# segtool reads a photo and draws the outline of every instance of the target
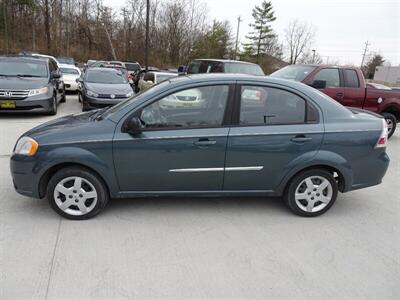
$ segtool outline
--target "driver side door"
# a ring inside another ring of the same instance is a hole
[[[229,128],[223,126],[230,114],[226,110],[233,88],[230,84],[210,85],[184,89],[157,100],[138,109],[133,113],[140,118],[142,125],[141,134],[133,135],[119,131],[115,135],[113,147],[115,169],[121,191],[126,193],[133,192],[174,192],[218,191],[222,190],[225,154]]]

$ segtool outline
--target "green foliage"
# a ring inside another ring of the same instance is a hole
[[[211,28],[201,36],[194,42],[191,54],[192,58],[225,58],[230,55],[231,47],[231,39],[230,30],[229,26],[227,22],[222,22],[214,20]]]
[[[260,6],[256,6],[253,10],[252,15],[255,21],[249,25],[254,29],[246,37],[249,41],[249,43],[244,44],[245,49],[245,53],[250,53],[257,56],[257,61],[261,53],[262,54],[270,54],[268,50],[274,47],[270,44],[276,40],[276,36],[270,24],[272,22],[276,20],[273,9],[272,3],[264,0]]]
[[[365,67],[365,74],[367,79],[373,79],[374,74],[376,69],[376,67],[383,65],[383,64],[385,61],[381,55],[379,54],[374,54],[372,58],[368,61]]]

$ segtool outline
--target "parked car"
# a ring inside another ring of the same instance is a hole
[[[76,65],[75,60],[71,57],[57,57],[57,61],[58,60],[60,64],[72,65],[74,66]]]
[[[59,102],[65,102],[65,92],[60,80],[61,74],[56,64],[51,60],[47,58],[41,58],[17,56],[18,57],[0,57],[0,112],[42,112],[54,115],[57,113],[57,106]]]
[[[271,74],[271,76],[281,78],[299,81],[314,87],[345,106],[365,109],[382,115],[388,123],[389,137],[391,137],[395,131],[396,125],[400,120],[400,92],[393,90],[386,90],[370,84],[366,84],[363,74],[359,68],[334,66],[330,65],[290,65]]]
[[[106,68],[102,67],[98,68],[94,67],[95,68],[89,68],[81,78],[76,80],[81,83],[81,88],[79,94],[79,99],[82,104],[82,110],[85,111],[114,105],[133,96],[133,91],[126,77],[126,75],[123,71],[112,68]]]
[[[325,213],[334,203],[339,192],[345,192],[380,184],[388,167],[389,159],[386,153],[387,137],[387,124],[380,116],[370,112],[357,110],[351,111],[312,88],[299,83],[272,78],[232,74],[181,76],[161,83],[111,108],[66,116],[35,128],[22,135],[16,143],[10,165],[15,188],[20,194],[36,198],[47,198],[51,206],[58,214],[71,219],[87,219],[100,212],[110,198],[153,196],[226,196],[239,195],[282,196],[291,210],[298,215],[310,217]],[[167,97],[184,93],[193,94],[190,90],[197,90],[204,102],[202,106],[163,108],[161,103]],[[92,72],[110,72],[115,70],[99,69],[88,69],[89,80]]]
[[[66,92],[67,91],[78,91],[79,89],[77,79],[81,77],[81,73],[80,69],[72,65],[68,64],[61,64],[60,67],[61,72],[63,76],[64,84]]]
[[[233,73],[254,75],[263,76],[265,75],[263,71],[259,65],[251,63],[240,61],[231,60],[211,59],[194,59],[189,65],[187,70],[187,74],[212,73]]]

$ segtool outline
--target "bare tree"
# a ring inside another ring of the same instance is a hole
[[[315,36],[315,31],[313,27],[304,22],[300,21],[296,19],[289,23],[289,24],[285,30],[285,42],[289,52],[289,64],[296,64],[300,58],[306,54],[309,49],[309,47],[313,41]]]

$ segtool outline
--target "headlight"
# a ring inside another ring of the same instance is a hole
[[[98,94],[93,92],[89,90],[87,90],[86,93],[88,96],[94,97],[98,97],[99,95]]]
[[[49,91],[48,87],[42,87],[42,88],[30,90],[28,96],[33,96],[41,94],[45,94]]]
[[[127,98],[132,97],[134,93],[133,92],[132,90],[131,92],[127,93],[126,96]]]
[[[35,155],[38,149],[39,145],[34,139],[25,136],[25,137],[20,138],[17,143],[15,148],[14,153],[22,155],[33,156]]]

